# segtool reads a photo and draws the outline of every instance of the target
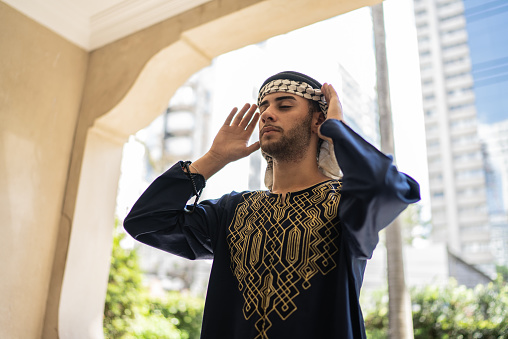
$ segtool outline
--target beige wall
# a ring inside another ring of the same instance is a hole
[[[83,51],[0,2],[0,216],[0,271],[3,278],[0,282],[0,338],[98,338],[102,336],[101,321],[107,278],[114,208],[122,146],[128,135],[144,127],[162,111],[175,91],[192,74],[209,63],[216,55],[367,5],[371,5],[381,0],[292,0],[288,13],[288,2],[279,0],[214,0],[204,5],[162,22],[90,53]]]
[[[70,156],[85,77],[87,53],[0,2],[0,205],[0,307],[0,338],[39,338],[42,329],[48,288],[53,260],[57,228],[60,218]]]

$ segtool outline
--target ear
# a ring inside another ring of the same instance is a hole
[[[317,134],[320,126],[326,119],[321,111],[319,111],[313,113],[312,126],[312,131]]]

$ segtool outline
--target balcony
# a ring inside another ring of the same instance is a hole
[[[479,149],[480,144],[477,142],[468,142],[470,143],[457,144],[452,146],[452,151],[454,154],[458,154],[462,153],[475,151]]]
[[[426,9],[427,5],[425,2],[421,1],[414,1],[414,12],[417,13],[419,11]]]
[[[452,121],[456,121],[474,118],[475,119],[477,118],[476,109],[473,105],[468,107],[461,110],[457,110],[452,112],[449,112],[449,120]]]
[[[456,196],[458,206],[465,208],[471,208],[472,212],[460,213],[465,216],[461,220],[462,222],[471,224],[472,223],[488,222],[487,214],[483,210],[479,211],[474,210],[479,206],[485,206],[487,198],[485,192],[483,192],[476,195],[466,194],[463,193]],[[482,187],[476,187],[481,191]]]
[[[483,167],[483,163],[482,159],[473,159],[475,160],[464,161],[460,161],[454,162],[454,169],[459,170],[474,169],[481,168]]]
[[[435,216],[433,214],[432,219],[432,223],[435,228],[435,225],[446,225],[447,223],[446,217],[445,215]]]
[[[444,184],[442,179],[436,180],[430,180],[429,183],[430,188],[431,186],[432,191],[444,191]],[[429,173],[429,177],[430,175],[432,177],[433,174],[437,174],[442,172],[442,169],[440,168],[433,171],[432,172],[434,173]]]
[[[444,6],[440,6],[437,11],[438,16],[441,20],[441,18],[450,17],[455,15],[459,15],[464,13],[464,6],[462,2],[458,2],[450,4]]]
[[[453,30],[462,28],[466,27],[466,21],[464,16],[457,16],[455,18],[440,22],[439,26],[440,30]]]
[[[475,96],[474,91],[471,90],[467,91],[456,91],[454,94],[447,96],[447,103],[450,105],[454,105],[468,103],[474,103],[475,101]]]
[[[444,45],[450,45],[468,41],[468,37],[467,32],[465,29],[460,29],[453,32],[454,33],[443,34],[441,38],[441,44]]]
[[[422,85],[421,83],[422,93],[422,97],[424,98],[435,93],[435,87],[433,82],[429,79],[422,79]]]
[[[450,128],[452,137],[457,137],[474,134],[476,135],[477,133],[477,126],[475,125],[465,125],[463,126],[459,126],[452,128]]]
[[[442,165],[432,165],[428,164],[428,169],[429,175],[434,175],[442,173],[443,171]],[[439,189],[442,190],[444,189],[442,182],[441,183],[433,184],[428,184],[432,186],[432,189],[439,190]]]
[[[442,58],[445,60],[456,58],[463,56],[468,56],[469,52],[469,48],[467,44],[465,43],[452,48],[444,49],[442,51]]]
[[[430,51],[431,49],[431,44],[429,40],[425,41],[420,41],[418,44],[418,49],[419,53],[426,51]]]
[[[419,25],[420,27],[426,23],[429,19],[428,14],[423,14],[425,15],[415,15],[415,24],[418,28]]]
[[[433,190],[444,190],[444,186],[443,181],[442,179],[436,179],[432,180],[433,179],[429,180],[429,187]],[[438,171],[437,168],[433,173],[429,173],[430,177],[431,176],[434,174],[440,174],[442,170]]]
[[[457,179],[455,182],[455,187],[458,188],[464,188],[472,186],[481,186],[485,185],[485,178],[482,176],[478,177],[476,177],[464,179]]]
[[[446,82],[446,89],[450,88],[463,87],[468,86],[468,84],[473,84],[473,79],[470,73],[467,73],[461,76],[445,80]]]
[[[446,203],[445,199],[441,198],[432,198],[430,199],[431,203],[431,209],[441,209],[445,207],[446,207]],[[434,222],[433,223],[434,225]]]
[[[447,75],[456,74],[466,72],[468,73],[471,72],[471,64],[470,59],[464,56],[460,58],[456,61],[452,60],[451,62],[445,62],[444,69],[444,74]]]
[[[442,153],[440,147],[431,147],[427,146],[427,155],[430,156],[436,156],[441,154]]]
[[[424,60],[420,57],[420,70],[422,82],[425,78],[425,80],[429,79],[433,79],[434,77],[433,67],[431,58],[429,57],[426,61]]]
[[[431,141],[439,141],[439,137],[440,137],[438,129],[434,129],[430,130],[427,130],[426,133],[426,139],[428,142]]]
[[[446,90],[449,91],[457,90],[463,88],[471,88],[473,85],[473,80],[472,76],[469,76],[469,78],[462,82],[447,82],[446,85]]]
[[[425,115],[424,120],[426,125],[433,125],[438,123],[438,116],[437,114],[434,114],[430,115]]]
[[[468,243],[477,241],[482,242],[486,242],[490,241],[490,232],[488,232],[488,228],[486,229],[473,230],[461,229],[459,231],[460,241],[462,242],[466,242]]]

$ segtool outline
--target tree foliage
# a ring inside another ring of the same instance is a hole
[[[411,293],[414,333],[415,339],[442,338],[460,338],[467,339],[471,338],[502,339],[508,338],[508,290],[508,286],[503,279],[500,273],[497,280],[487,285],[479,285],[473,289],[469,289],[464,286],[458,286],[455,280],[451,280],[446,286],[431,285],[412,289]],[[365,322],[369,338],[387,338],[387,330],[388,326],[386,301],[381,294],[373,295],[375,299],[373,310],[365,315]]]
[[[168,292],[162,297],[153,297],[149,295],[148,290],[142,283],[142,275],[139,265],[139,260],[136,251],[123,249],[119,244],[126,234],[119,232],[115,232],[113,243],[113,247],[103,322],[105,338],[116,338],[129,339],[133,338],[154,339],[199,339],[203,309],[203,299],[178,292]]]

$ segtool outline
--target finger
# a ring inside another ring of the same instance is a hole
[[[233,125],[236,126],[240,125],[241,122],[243,117],[249,108],[250,106],[250,104],[246,103],[239,112],[238,112],[233,121]]]
[[[258,112],[256,112],[246,129],[250,136],[252,134],[254,130],[257,125],[257,121],[258,122],[260,117],[260,113]]]
[[[247,147],[248,154],[250,154],[259,149],[260,148],[260,144],[258,140],[257,142],[256,142],[251,145]]]
[[[338,100],[338,95],[336,91],[332,85],[330,84],[327,85],[330,97],[336,97]]]
[[[327,89],[327,83],[324,83],[321,88],[321,91],[325,97],[325,101],[328,102],[329,102],[329,97]]]
[[[336,101],[339,102],[340,105],[340,101],[337,93],[335,89],[330,85],[328,85],[327,90],[328,97],[327,101],[329,101],[338,100]]]
[[[326,101],[329,102],[335,94],[336,97],[338,95],[332,85],[325,83],[323,86],[322,90],[325,96]]]
[[[237,111],[238,110],[237,107],[234,107],[226,119],[224,123],[225,126],[229,126],[231,123],[231,122]]]
[[[339,98],[337,93],[335,89],[334,89],[332,85],[328,85],[331,99],[333,99],[337,100],[338,109],[339,109],[340,120],[344,119],[343,118],[343,114],[342,105]]]
[[[257,105],[253,104],[243,118],[239,125],[240,126],[245,129],[246,126],[248,125],[252,118],[257,108]]]

